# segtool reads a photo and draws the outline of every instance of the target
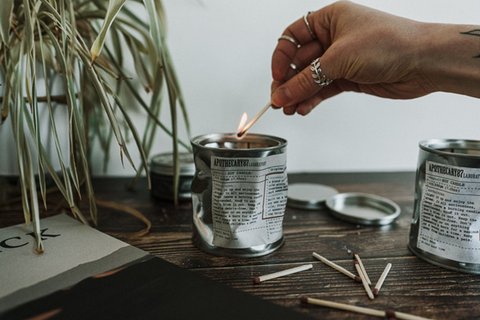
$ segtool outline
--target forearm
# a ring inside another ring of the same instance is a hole
[[[440,91],[456,93],[470,96],[480,98],[480,26],[468,25],[438,24],[423,24],[419,39],[416,68],[421,75],[424,82],[422,85],[431,87],[433,91]]]

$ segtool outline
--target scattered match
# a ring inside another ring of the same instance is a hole
[[[394,318],[406,320],[432,320],[427,318],[426,318],[405,313],[393,311],[392,310],[384,311],[369,308],[354,306],[346,304],[333,302],[319,299],[309,298],[303,295],[300,299],[302,303],[307,304],[312,304],[327,307],[349,311],[364,314],[373,316],[382,317]]]
[[[318,254],[314,252],[313,251],[313,256],[317,259],[330,266],[331,267],[344,274],[358,282],[362,282],[361,278],[357,276],[340,266],[329,260]]]
[[[374,298],[374,296],[366,280],[365,276],[362,271],[358,262],[359,261],[355,261],[355,267],[360,276],[362,283],[369,298],[373,300]]]
[[[362,271],[368,284],[368,285],[372,285],[371,280],[369,278],[365,268],[359,256],[355,251],[354,253],[353,253],[356,260],[357,260]]]
[[[373,292],[373,293],[376,297],[379,293],[380,289],[388,274],[392,266],[392,264],[390,263],[388,263],[380,277],[375,286]]]
[[[289,269],[258,277],[254,277],[252,281],[256,284],[262,283],[261,282],[281,277],[295,273],[311,269],[313,268],[313,264],[307,264],[309,265],[304,265]]]

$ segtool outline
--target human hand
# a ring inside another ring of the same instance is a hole
[[[425,44],[421,42],[427,24],[399,17],[346,1],[341,1],[309,14],[307,18],[311,29],[316,36],[314,39],[302,17],[288,27],[283,34],[294,38],[301,46],[297,48],[291,41],[280,40],[272,56],[272,104],[278,108],[283,107],[285,114],[299,113],[305,115],[321,102],[344,91],[361,92],[381,97],[397,99],[408,99],[422,96],[437,90],[434,85],[418,68],[418,53]],[[310,62],[320,57],[322,74],[333,81],[330,85],[321,87],[313,81]],[[290,66],[292,62],[300,71],[298,75]]]

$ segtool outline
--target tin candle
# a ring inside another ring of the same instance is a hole
[[[151,193],[155,198],[170,200],[174,200],[174,157],[173,153],[163,153],[153,156],[150,162]],[[178,197],[179,200],[190,200],[191,196],[191,184],[195,170],[192,153],[179,153],[179,174]]]
[[[278,137],[256,134],[248,134],[238,140],[236,133],[222,134],[217,133],[198,136],[191,140],[196,171],[192,184],[193,234],[193,241],[196,246],[209,253],[222,256],[239,257],[254,257],[268,254],[280,248],[284,241],[282,224],[288,195],[288,184],[286,170],[286,151],[287,141]]]
[[[419,142],[420,149],[416,179],[414,212],[411,227],[408,246],[411,251],[420,258],[435,265],[449,269],[469,273],[480,274],[480,239],[479,235],[480,223],[480,141],[470,140],[442,139],[432,139]]]

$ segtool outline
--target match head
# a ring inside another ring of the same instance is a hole
[[[355,276],[355,279],[353,279],[357,282],[362,283],[362,281],[360,277],[359,276]]]
[[[395,311],[391,310],[387,310],[386,312],[385,310],[385,316],[388,318],[396,318],[396,316]]]
[[[353,252],[353,256],[355,256],[359,254],[357,252]]]
[[[301,303],[308,304],[308,297],[304,296],[301,296],[300,299]]]
[[[259,277],[254,277],[253,280],[254,284],[260,284],[261,282]]]
[[[376,287],[373,291],[372,289],[372,293],[376,296],[378,296],[379,292],[379,291]]]

